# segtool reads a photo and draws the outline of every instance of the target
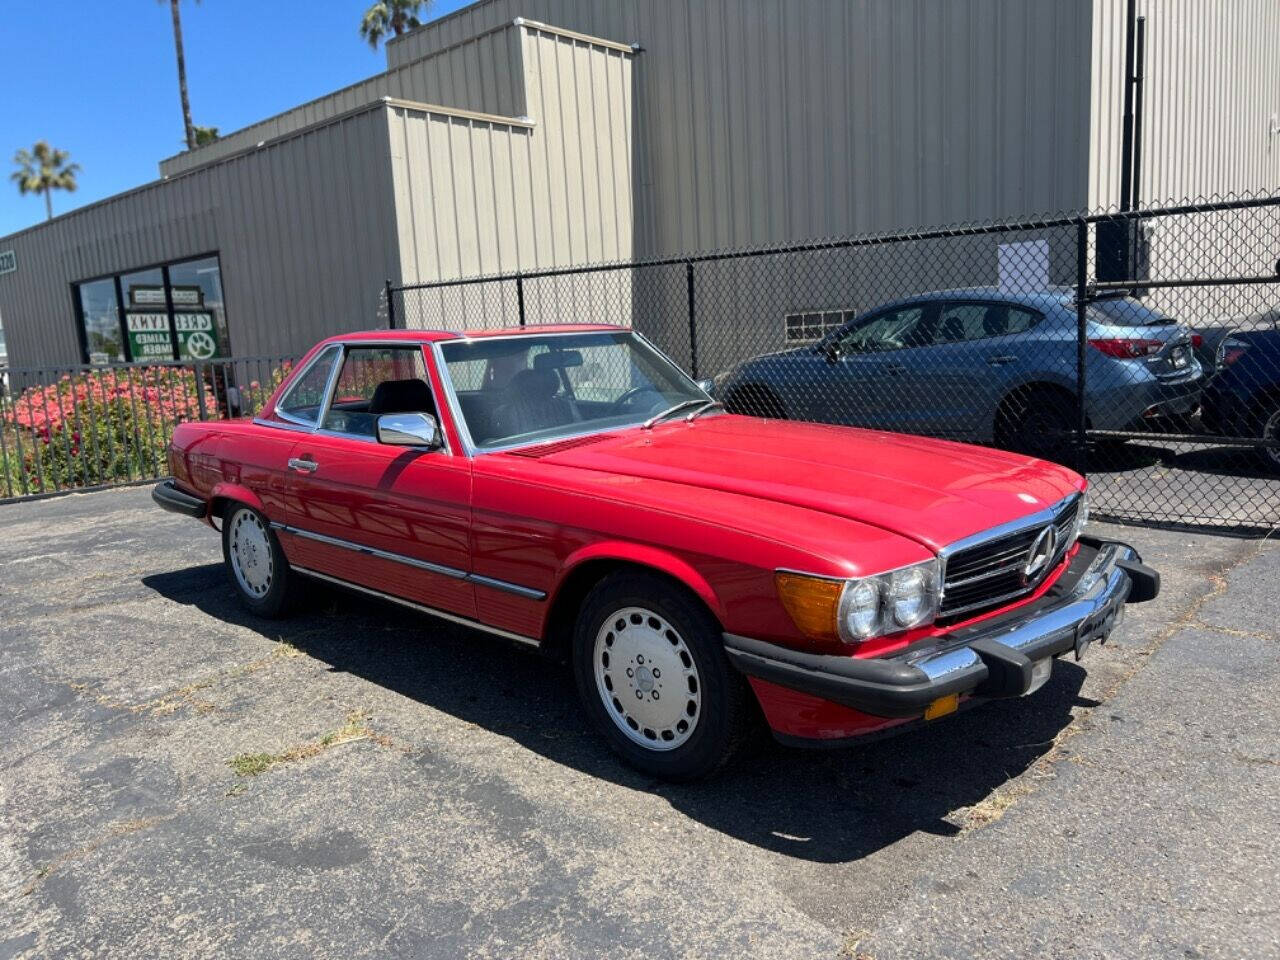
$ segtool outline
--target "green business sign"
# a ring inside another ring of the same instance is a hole
[[[131,310],[126,313],[126,318],[131,354],[134,360],[172,359],[173,336],[167,312],[152,310]],[[175,310],[174,320],[177,334],[179,360],[203,360],[220,356],[218,337],[212,312],[201,310]]]

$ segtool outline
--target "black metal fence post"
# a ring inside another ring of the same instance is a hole
[[[396,330],[396,323],[393,293],[392,280],[387,277],[384,288],[386,300],[388,329]]]
[[[516,277],[516,287],[519,327],[524,328],[526,324],[526,319],[523,278],[523,274],[519,273]]]
[[[1077,323],[1076,338],[1076,468],[1079,473],[1087,475],[1088,468],[1087,445],[1086,367],[1088,295],[1088,222],[1082,218],[1077,222],[1076,237],[1076,319]]]
[[[199,414],[201,422],[208,420],[208,412],[206,404],[205,394],[204,367],[202,363],[196,362],[193,367]]]
[[[694,267],[692,260],[685,260],[687,289],[687,316],[690,353],[690,368],[693,378],[697,380],[699,373],[696,326]]]

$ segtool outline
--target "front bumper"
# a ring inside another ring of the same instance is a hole
[[[1073,650],[1078,657],[1093,640],[1103,642],[1119,621],[1125,604],[1153,599],[1159,592],[1159,573],[1144,565],[1134,548],[1118,542],[1081,538],[1079,551],[1052,587],[1036,601],[1002,615],[917,644],[892,657],[879,658],[810,654],[742,636],[724,634],[725,650],[731,662],[744,674],[879,717],[906,718],[921,716],[932,702],[947,696],[993,698],[1021,696],[1033,689],[1035,663]]]

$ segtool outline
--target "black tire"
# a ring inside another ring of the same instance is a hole
[[[271,619],[286,616],[294,609],[301,589],[300,578],[291,569],[277,538],[266,517],[244,504],[232,503],[223,511],[222,540],[224,562],[228,577],[242,605],[253,615]],[[253,531],[253,549],[246,561],[238,561],[233,555],[233,537],[246,534],[246,545],[248,532]]]
[[[745,679],[726,660],[718,622],[694,596],[661,577],[638,571],[622,571],[606,577],[587,594],[575,625],[572,655],[574,675],[583,706],[593,725],[626,763],[647,774],[674,782],[706,778],[725,766],[755,726]],[[659,709],[644,694],[656,701],[665,684],[667,700],[660,708],[680,719],[656,732],[633,723],[622,704],[622,697],[638,699],[630,710]],[[653,675],[643,677],[644,656],[637,665],[628,653],[654,642],[654,634],[668,643],[648,663]],[[609,688],[597,676],[597,639],[601,648],[600,674],[621,678]],[[675,667],[656,680],[658,662]],[[626,629],[644,633],[641,641],[627,638]],[[693,723],[685,730],[678,730],[679,723],[691,716]],[[623,681],[635,669],[636,679]],[[675,746],[663,742],[668,733]],[[624,722],[631,724],[631,732],[624,732]],[[641,622],[632,623],[639,609]],[[618,616],[631,609],[631,617]]]
[[[788,420],[785,408],[781,400],[771,388],[756,384],[746,384],[733,389],[725,401],[726,409],[731,413],[770,419]]]
[[[1258,419],[1258,432],[1254,435],[1270,441],[1280,442],[1280,399],[1272,397],[1260,412]],[[1264,468],[1275,473],[1280,473],[1280,447],[1256,447],[1257,459]]]
[[[1068,394],[1045,390],[1036,390],[1010,397],[1003,401],[996,419],[995,441],[1000,448],[1048,460],[1059,460],[1071,453],[1074,434],[1076,428],[1075,399]]]

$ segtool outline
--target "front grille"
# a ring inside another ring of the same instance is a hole
[[[1051,519],[1057,534],[1057,546],[1051,559],[1033,579],[1025,581],[1023,573],[1030,549],[1050,518],[962,549],[946,556],[943,595],[938,619],[954,621],[960,614],[972,616],[1014,600],[1034,590],[1048,573],[1056,566],[1069,547],[1080,499],[1074,496],[1054,512]]]

